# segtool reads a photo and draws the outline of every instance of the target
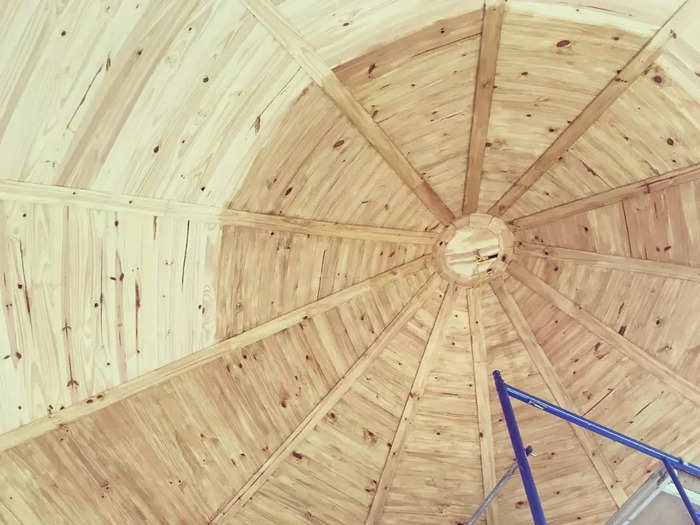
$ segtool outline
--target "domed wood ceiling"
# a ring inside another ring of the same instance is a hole
[[[693,462],[700,460],[700,61],[700,1],[546,0],[360,0],[270,0],[84,1],[9,0],[0,7],[0,299],[0,524],[195,523],[235,524],[464,523],[514,459],[489,372],[500,368],[509,383]],[[515,408],[525,440],[538,452],[531,462],[547,516],[552,524],[603,524],[656,467],[654,462],[521,404]],[[484,517],[487,525],[531,523],[523,489],[513,479]]]

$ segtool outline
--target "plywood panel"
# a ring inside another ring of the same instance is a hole
[[[335,407],[318,426],[310,438],[292,454],[278,472],[244,508],[240,515],[230,518],[224,523],[354,523],[364,521],[392,439],[417,367],[426,344],[441,298],[436,294],[414,317],[387,348],[368,372]]]
[[[481,27],[481,11],[476,11],[460,17],[440,21],[408,36],[337,67],[335,72],[372,117],[391,138],[455,214],[461,215],[461,197],[466,169],[467,143],[471,121],[472,104]]]
[[[552,523],[583,523],[598,524],[606,520],[615,510],[616,506],[567,423],[547,415],[529,406],[512,401],[525,443],[533,446],[537,456],[530,461],[548,521]],[[484,326],[490,369],[501,369],[506,382],[533,394],[548,399],[552,397],[496,298],[490,290],[482,295]],[[500,519],[505,523],[531,523],[532,519],[522,485],[516,477],[506,486],[499,499]],[[499,477],[510,465],[514,458],[495,388],[491,387],[491,402],[496,452],[496,472]]]
[[[502,29],[486,154],[484,164],[484,173],[479,210],[487,210],[505,191],[536,159],[589,102],[644,44],[645,38],[614,27],[577,22],[586,20],[587,9],[560,6],[556,14],[569,12],[565,20],[548,19],[543,11],[536,15],[528,11],[529,2],[509,2]],[[591,61],[590,56],[596,56],[597,60]]]

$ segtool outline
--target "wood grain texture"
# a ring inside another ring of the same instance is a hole
[[[492,288],[507,316],[508,316],[543,380],[552,394],[556,403],[560,406],[575,413],[581,413],[580,409],[572,400],[544,351],[538,342],[527,321],[512,296],[505,288],[502,282],[497,281],[490,284]],[[592,434],[577,425],[570,425],[581,447],[590,460],[608,491],[619,508],[627,501],[628,496],[616,478],[605,457],[600,453]]]
[[[700,404],[700,386],[678,375],[666,365],[603,323],[581,307],[537,277],[517,262],[513,262],[509,267],[509,272],[527,286],[537,293],[545,297],[566,313],[572,317],[603,340],[618,349],[628,358],[647,371],[655,376],[664,384],[695,404]]]
[[[378,523],[382,516],[387,497],[393,483],[402,455],[407,436],[414,423],[418,406],[424,394],[429,375],[432,370],[433,359],[445,335],[444,332],[447,321],[452,314],[455,298],[455,286],[450,284],[447,288],[429,338],[414,377],[412,385],[407,397],[385,464],[378,481],[376,490],[365,523],[370,524]]]
[[[501,216],[511,207],[513,203],[527,191],[601,116],[609,108],[645,70],[651,66],[660,53],[662,48],[680,26],[686,23],[683,19],[685,15],[681,7],[657,32],[611,80],[535,161],[492,206],[489,210],[491,214]]]
[[[501,30],[505,9],[505,2],[498,0],[491,0],[484,3],[482,30],[481,34],[478,65],[470,134],[462,211],[463,215],[477,212],[480,193],[484,158],[491,114],[492,98],[495,86],[496,68],[501,36]]]
[[[452,213],[415,169],[382,129],[377,125],[332,71],[309,46],[293,27],[284,19],[271,2],[267,0],[242,0],[246,6],[268,29],[300,64],[309,75],[336,104],[343,113],[358,129],[394,170],[398,176],[418,197],[429,210],[445,225],[455,219]]]

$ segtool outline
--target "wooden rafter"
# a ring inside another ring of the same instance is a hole
[[[628,184],[547,209],[522,217],[513,220],[510,224],[519,229],[524,229],[557,221],[570,216],[613,204],[623,200],[650,193],[694,181],[700,180],[700,163],[689,166]]]
[[[455,286],[450,283],[444,296],[421,360],[417,369],[411,389],[407,397],[385,464],[378,482],[376,492],[366,520],[366,524],[373,524],[378,523],[382,515],[387,496],[396,474],[403,449],[409,429],[413,423],[417,410],[418,403],[423,396],[428,378],[431,372],[434,357],[443,339],[446,324],[453,310],[455,295]]]
[[[664,46],[672,37],[686,14],[684,9],[686,1],[652,37],[609,82],[542,154],[510,187],[488,211],[492,215],[501,216],[525,193],[529,190],[542,175],[578,140],[645,70],[651,66],[660,54]]]
[[[608,269],[647,274],[662,277],[700,282],[700,267],[692,267],[678,264],[647,260],[623,256],[610,255],[573,249],[528,243],[519,243],[516,253],[520,255],[543,258],[551,260],[584,264],[595,268]]]
[[[285,440],[235,495],[221,505],[210,519],[210,523],[217,523],[224,517],[230,518],[238,513],[279,467],[308,436],[314,428],[376,360],[389,343],[442,283],[437,273],[432,276],[404,307],[400,312],[375,340],[369,348],[357,359],[353,365]]]
[[[491,413],[489,388],[491,384],[485,341],[481,319],[481,287],[469,289],[467,297],[473,365],[477,415],[479,430],[482,477],[484,496],[495,487],[497,480],[495,470],[495,451]],[[498,506],[497,501],[492,501],[486,512],[486,521],[488,525],[498,524]]]
[[[103,192],[58,186],[1,180],[0,185],[0,200],[9,200],[43,204],[66,205],[110,211],[145,214],[151,216],[172,216],[225,225],[232,225],[287,232],[373,241],[431,245],[436,241],[437,233],[411,231],[398,229],[347,224],[250,212],[175,201],[125,195],[117,195]]]
[[[289,23],[269,0],[242,0],[249,10],[299,63],[314,81],[323,89],[326,94],[394,170],[400,178],[416,195],[427,208],[444,224],[449,224],[455,218],[452,212],[410,163],[406,157],[340,81],[330,68],[318,55],[298,32]]]
[[[121,384],[84,403],[78,403],[17,428],[0,436],[0,452],[20,444],[111,405],[182,374],[202,366],[237,349],[247,346],[291,327],[306,319],[328,311],[364,293],[380,288],[393,281],[400,280],[425,268],[427,255],[387,271],[301,307],[225,340]]]
[[[504,16],[505,6],[504,0],[485,0],[483,14],[482,29],[471,125],[471,135],[469,140],[466,176],[462,214],[466,215],[477,211],[480,191],[492,99],[495,81],[497,59],[499,50],[501,31]]]
[[[527,321],[511,294],[506,290],[502,281],[495,281],[490,284],[494,292],[498,298],[504,311],[510,320],[536,368],[558,404],[564,408],[574,412],[581,413],[580,409],[569,395],[557,374],[555,368],[538,342]],[[628,497],[621,483],[617,480],[611,467],[605,457],[601,452],[592,435],[587,431],[576,425],[571,424],[572,429],[580,444],[618,507],[622,506],[626,501]]]
[[[518,262],[514,261],[509,266],[509,272],[525,285],[561,310],[603,341],[617,349],[633,362],[657,378],[664,384],[695,404],[700,405],[700,385],[695,384],[676,373],[666,365],[658,360],[589,313],[585,309],[533,274]]]

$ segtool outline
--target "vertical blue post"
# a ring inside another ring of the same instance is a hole
[[[700,525],[700,515],[695,510],[692,503],[689,498],[677,475],[673,466],[667,461],[663,461],[665,467],[678,491],[680,496],[688,511],[695,525]]]
[[[501,377],[500,371],[494,370],[493,376],[512,445],[516,458],[532,515],[534,521],[534,525],[546,525],[546,520],[527,457],[526,452],[507,390],[507,386]]]

